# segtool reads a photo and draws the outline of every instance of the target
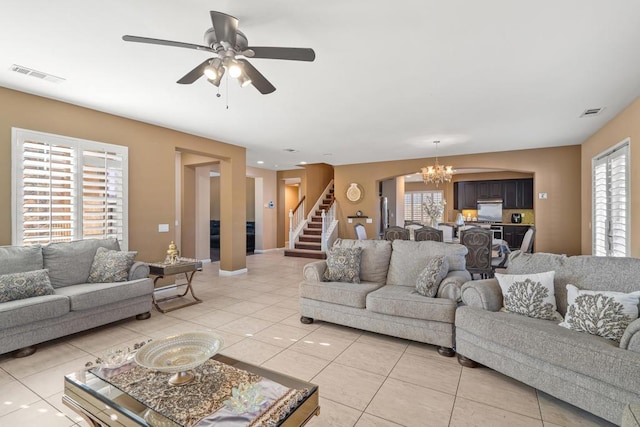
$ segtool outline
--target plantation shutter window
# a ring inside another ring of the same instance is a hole
[[[629,213],[630,203],[629,180],[629,140],[627,139],[610,150],[593,159],[592,174],[593,207],[592,212],[592,254],[600,256],[629,256]]]
[[[430,220],[422,208],[422,203],[432,198],[435,201],[442,201],[444,198],[444,193],[440,190],[433,190],[435,191],[413,192],[405,192],[405,203],[404,201],[405,220],[418,222],[424,224],[430,221]]]
[[[14,128],[12,136],[12,167],[13,179],[12,204],[14,214],[12,220],[13,229],[12,240],[14,245],[27,245],[95,238],[117,238],[123,250],[128,247],[127,215],[128,181],[127,147],[77,139]]]

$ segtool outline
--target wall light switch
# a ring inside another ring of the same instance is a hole
[[[158,227],[158,232],[169,232],[169,224],[159,224]]]
[[[373,219],[371,218],[366,218],[366,223],[370,223],[369,224],[373,223]]]
[[[352,218],[348,218],[348,223],[353,223],[353,219]]]
[[[539,199],[546,199],[548,198],[548,194],[545,192],[540,192],[538,195]]]

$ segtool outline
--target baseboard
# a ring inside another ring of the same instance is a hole
[[[264,253],[280,251],[284,248],[273,248],[271,249],[256,249],[255,248],[254,253],[260,253],[260,254]]]
[[[233,276],[243,274],[248,272],[248,268],[244,268],[242,269],[231,271],[223,270],[219,270],[219,276]]]

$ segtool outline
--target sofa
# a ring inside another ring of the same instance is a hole
[[[620,342],[560,326],[558,320],[545,320],[502,311],[504,295],[496,278],[466,283],[462,288],[462,305],[456,312],[456,349],[461,365],[474,367],[477,362],[619,425],[622,420],[623,411],[627,404],[640,402],[640,320],[636,319],[625,328]],[[640,290],[640,259],[586,256],[570,256],[542,253],[528,254],[517,251],[510,255],[507,274],[524,275],[554,271],[553,285],[558,312],[564,317],[567,312],[568,302],[567,284],[571,284],[582,290],[622,292],[628,294]]]
[[[463,284],[472,278],[465,268],[466,247],[462,245],[430,241],[419,242],[400,240],[360,240],[338,239],[332,248],[362,248],[360,268],[360,283],[350,283],[322,280],[328,265],[326,260],[308,263],[303,270],[304,279],[299,286],[301,319],[302,323],[310,323],[315,319],[439,346],[439,354],[446,356],[454,356],[454,317]],[[426,297],[416,291],[416,281],[424,267],[426,258],[440,255],[447,259],[448,271],[439,286],[435,297]]]
[[[120,251],[117,239],[97,240],[93,239],[44,245],[20,246],[0,246],[0,278],[4,278],[0,303],[0,353],[7,353],[16,350],[15,357],[27,356],[35,352],[35,344],[133,316],[143,319],[148,318],[152,305],[153,281],[148,278],[149,268],[145,263],[133,262],[134,253],[130,254],[132,264],[127,273],[124,266],[122,281],[107,283],[87,283],[97,253],[101,247],[111,251]],[[15,294],[23,292],[24,288],[32,286],[39,291],[33,296],[22,295],[17,300]],[[43,283],[25,282],[22,277],[42,277],[38,280]],[[98,274],[109,276],[110,272],[96,270]],[[114,266],[107,263],[106,271]],[[14,281],[8,285],[9,278]],[[107,252],[101,249],[100,253]]]

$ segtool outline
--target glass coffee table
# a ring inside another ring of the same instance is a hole
[[[83,370],[65,376],[64,387],[63,403],[82,416],[90,426],[129,426],[182,427],[177,422],[152,409],[88,370]],[[287,427],[294,426],[303,426],[315,415],[319,415],[319,390],[316,385],[285,375],[225,356],[218,354],[211,358],[216,361],[248,372],[278,383],[292,389],[305,389],[310,390],[305,398],[297,402],[280,421],[278,425]],[[184,408],[185,412],[190,408]]]

